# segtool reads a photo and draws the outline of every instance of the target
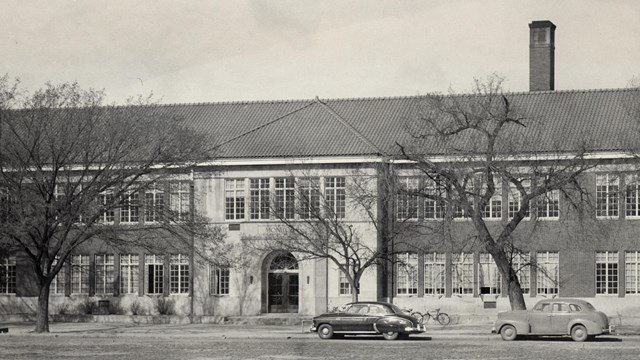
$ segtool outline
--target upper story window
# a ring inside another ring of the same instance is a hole
[[[170,193],[170,209],[173,215],[175,221],[188,221],[190,212],[190,183],[186,181],[178,181],[176,182],[171,182],[169,187]]]
[[[16,294],[16,257],[5,257],[0,259],[0,294]]]
[[[509,185],[508,200],[508,218],[511,219],[517,214],[523,205],[521,193],[514,184],[510,183]],[[522,180],[521,183],[527,193],[529,192],[531,187],[529,180]],[[524,219],[528,219],[530,216],[530,207],[525,213]]]
[[[124,195],[121,202],[120,211],[120,223],[129,224],[139,223],[139,193],[129,191]]]
[[[482,217],[486,219],[502,219],[502,182],[501,178],[493,178],[495,190],[494,193],[482,210]],[[482,184],[480,186],[486,186],[488,185]]]
[[[417,193],[419,186],[419,177],[402,177],[398,179],[398,187],[396,201],[396,215],[398,220],[403,220],[418,219],[419,199]]]
[[[325,177],[325,194],[327,217],[344,218],[346,214],[346,192],[345,177]]]
[[[618,216],[619,176],[613,174],[596,174],[596,218],[617,218]]]
[[[446,196],[446,191],[444,187],[440,184],[436,183],[434,179],[425,179],[425,189],[427,195],[433,196],[433,198],[426,197],[424,207],[425,205],[424,214],[425,219],[429,219],[433,220],[438,219],[443,219],[445,211],[445,204],[443,200]]]
[[[230,220],[240,220],[245,218],[245,183],[244,179],[225,179],[225,219]]]
[[[639,178],[637,174],[627,174],[625,177],[625,216],[628,218],[636,217],[640,217],[640,185]]]
[[[163,188],[159,187],[157,183],[153,183],[145,192],[145,196],[144,221],[150,223],[158,222],[161,221],[162,213],[164,206],[164,193]]]
[[[295,219],[295,185],[294,178],[275,178],[275,189],[276,217],[283,219]]]
[[[269,178],[257,178],[255,179],[250,179],[250,219],[254,220],[263,219],[269,219],[270,215],[270,189]]]
[[[539,219],[548,220],[546,219],[557,220],[559,217],[559,190],[556,189],[541,195],[537,197],[537,214],[537,218]]]
[[[102,223],[109,224],[114,223],[115,219],[114,199],[114,195],[112,190],[106,190],[99,194],[99,205],[102,209],[100,215],[99,222]]]
[[[301,219],[309,219],[318,218],[320,207],[320,185],[319,178],[300,178],[297,183],[298,187],[298,214]]]

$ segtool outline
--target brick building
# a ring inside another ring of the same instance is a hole
[[[354,204],[347,190],[355,175],[381,178],[380,170],[393,165],[407,182],[420,181],[401,160],[397,144],[410,140],[403,125],[422,97],[414,97],[217,103],[164,105],[159,110],[180,118],[218,142],[217,161],[199,164],[190,172],[179,173],[165,187],[139,195],[143,198],[170,196],[192,208],[224,228],[229,241],[237,243],[249,238],[260,238],[278,221],[270,211],[269,202],[281,201],[306,178],[317,185],[337,216],[353,224],[370,246],[379,246],[379,230],[362,214],[351,210]],[[581,178],[592,202],[583,212],[577,212],[560,192],[554,192],[519,226],[519,247],[525,250],[519,275],[529,304],[542,297],[565,296],[586,298],[610,315],[636,313],[640,307],[640,187],[634,135],[639,121],[629,110],[629,105],[640,97],[637,89],[569,91],[554,91],[554,57],[555,25],[547,21],[530,23],[530,92],[505,94],[510,100],[542,125],[536,132],[537,140],[514,161],[541,161],[560,144],[571,153],[571,140],[589,132],[594,150],[588,155],[604,163]],[[153,298],[161,295],[176,299],[179,313],[202,315],[248,315],[276,312],[314,314],[351,300],[351,289],[337,268],[326,260],[302,260],[294,253],[275,251],[256,255],[243,270],[214,267],[191,259],[189,249],[171,254],[148,254],[141,251],[122,251],[93,244],[78,251],[52,288],[52,308],[89,297],[119,300],[126,309],[134,300],[151,310]],[[398,247],[396,257],[403,260],[402,265],[370,269],[361,280],[360,300],[388,300],[413,309],[441,307],[452,313],[492,313],[509,307],[505,286],[490,256],[471,243],[464,251],[453,251],[444,243],[432,246],[426,239],[414,236],[411,240],[422,247]],[[5,281],[0,287],[0,313],[33,312],[37,295],[30,283],[27,267],[18,254],[4,257],[0,264]],[[499,227],[509,216],[518,199],[503,185],[487,215]],[[143,224],[150,219],[132,214],[145,214],[144,203],[135,208],[121,208],[112,213],[112,221]],[[414,223],[442,220],[429,202],[415,200],[412,215]],[[454,221],[453,234],[463,240],[473,231],[468,220]],[[378,205],[379,217],[388,212],[397,219],[398,204]],[[434,149],[434,158],[445,156]],[[535,260],[537,267],[525,266]]]

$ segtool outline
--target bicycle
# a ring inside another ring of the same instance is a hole
[[[413,311],[412,309],[405,309],[406,312],[410,313],[411,316],[416,317],[421,325],[426,325],[430,318],[442,325],[448,325],[450,322],[450,318],[447,313],[441,312],[439,308],[432,311],[427,311],[423,314],[417,311]]]

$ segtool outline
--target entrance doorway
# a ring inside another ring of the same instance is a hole
[[[269,313],[297,313],[299,305],[299,270],[298,263],[294,256],[290,253],[282,253],[275,256],[271,261],[268,272],[268,300],[267,309]]]

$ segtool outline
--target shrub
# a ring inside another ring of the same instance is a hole
[[[109,304],[109,314],[114,315],[122,315],[126,313],[125,309],[122,307],[119,299],[113,299]]]
[[[97,312],[98,308],[98,304],[93,299],[89,298],[85,298],[82,302],[78,304],[78,314],[93,314]]]
[[[129,310],[130,310],[132,315],[144,315],[145,311],[144,312],[144,308],[140,302],[136,299],[131,302],[129,306]]]
[[[156,309],[160,315],[173,315],[175,310],[174,308],[175,306],[175,300],[168,298],[162,297],[158,297],[155,304],[156,308]]]
[[[57,313],[61,315],[65,315],[72,314],[73,311],[72,310],[70,304],[66,303],[59,304],[57,307]]]

